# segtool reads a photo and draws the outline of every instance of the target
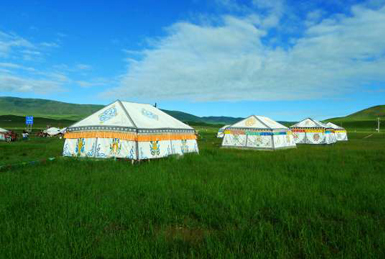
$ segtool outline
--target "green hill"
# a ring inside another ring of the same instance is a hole
[[[377,119],[380,118],[381,121],[385,121],[385,105],[377,105],[379,106],[374,106],[354,113],[343,117],[332,118],[325,121],[330,121],[338,125],[351,130],[364,129],[368,130],[373,131],[377,128],[378,123]]]
[[[366,119],[370,119],[385,118],[385,105],[380,105],[372,107],[371,107],[357,112],[349,115],[344,118],[348,119],[354,119],[359,120]]]
[[[24,116],[31,115],[35,117],[47,118],[54,119],[59,119],[78,120],[85,117],[102,108],[104,105],[93,105],[73,104],[49,100],[41,99],[36,99],[8,97],[0,97],[0,115],[13,115]]]
[[[104,107],[104,105],[74,104],[42,99],[19,98],[13,97],[0,97],[0,115],[14,115],[23,117],[29,115],[36,117],[58,120],[62,120],[77,121],[87,116]],[[186,122],[213,124],[232,124],[241,119],[242,118],[224,117],[226,116],[217,117],[213,116],[209,117],[200,117],[187,113],[179,111],[163,110],[163,111],[180,120]]]

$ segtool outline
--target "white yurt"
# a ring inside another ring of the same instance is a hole
[[[330,122],[329,121],[326,125],[334,129],[335,134],[337,142],[338,141],[348,141],[347,130],[337,125]]]
[[[258,116],[252,115],[243,120],[232,125],[225,129],[222,143],[222,147],[232,147],[243,148],[271,150],[289,148],[295,148],[296,146],[293,136],[289,128],[269,118],[262,116]]]
[[[6,136],[5,136],[8,131],[8,130],[1,128],[0,129],[0,141],[5,141],[6,140]]]
[[[334,129],[319,121],[309,118],[295,124],[290,127],[293,133],[295,140],[296,144],[332,144],[336,142],[336,137],[334,131]]]
[[[194,152],[199,153],[198,148],[195,131],[194,129],[151,105],[128,102],[123,102],[118,100],[97,112],[67,128],[64,137],[66,139],[63,150],[63,156],[93,157],[98,158],[126,158],[134,160],[150,159],[164,157],[175,154],[181,154]]]
[[[45,133],[49,135],[50,136],[55,136],[61,133],[61,130],[59,128],[53,127],[52,127],[48,128],[49,129],[42,131]]]
[[[224,133],[225,129],[229,127],[231,125],[226,125],[222,127],[218,130],[217,137],[218,138],[223,138],[224,137]]]

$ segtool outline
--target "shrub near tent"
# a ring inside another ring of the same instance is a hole
[[[293,133],[295,140],[296,144],[331,144],[336,143],[336,138],[335,134],[334,129],[319,121],[309,118],[308,118],[296,124],[295,124],[290,127]]]
[[[347,130],[337,125],[330,122],[329,121],[326,125],[334,129],[337,142],[338,141],[348,141]]]
[[[270,150],[288,148],[295,148],[296,146],[290,129],[279,123],[266,117],[253,115],[227,128],[224,133],[224,137],[222,143],[222,147],[232,147]]]
[[[126,158],[134,160],[151,159],[169,156],[175,154],[182,154],[194,152],[199,153],[196,137],[195,130],[191,127],[174,118],[149,104],[143,104],[127,102],[122,102],[118,100],[99,111],[67,128],[64,136],[66,140],[63,149],[63,156],[93,157],[98,158]]]

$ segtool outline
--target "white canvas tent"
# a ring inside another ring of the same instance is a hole
[[[319,121],[309,118],[307,118],[298,123],[293,125],[290,127],[293,133],[293,135],[297,144],[332,144],[336,142],[336,138],[335,136],[334,129]]]
[[[224,133],[225,135],[222,142],[222,147],[232,147],[256,149],[261,149],[270,150],[288,148],[295,148],[296,146],[294,139],[289,128],[269,118],[262,116],[258,116],[252,115],[241,121],[234,124],[227,128]]]
[[[126,158],[134,160],[150,159],[164,157],[175,154],[181,154],[195,152],[199,152],[194,129],[151,105],[127,102],[123,102],[118,100],[97,112],[67,128],[67,130],[64,136],[66,138],[63,151],[63,156],[95,157],[96,158]]]
[[[224,133],[225,129],[229,127],[231,125],[226,125],[222,127],[218,130],[217,137],[218,138],[223,138],[224,137]]]
[[[8,130],[1,128],[0,129],[0,141],[5,141],[6,139],[5,135],[8,131]]]
[[[326,125],[334,129],[337,142],[338,141],[348,141],[347,130],[337,125],[330,122],[329,121]]]
[[[45,133],[49,135],[50,136],[55,136],[61,133],[61,130],[58,128],[54,127],[50,127],[49,129],[42,131]]]

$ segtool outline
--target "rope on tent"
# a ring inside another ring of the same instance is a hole
[[[13,168],[16,168],[31,165],[43,164],[47,162],[53,161],[57,158],[53,157],[49,157],[51,158],[37,160],[33,161],[24,162],[15,164],[1,165],[0,166],[0,172],[9,170]]]
[[[369,135],[364,137],[363,139],[364,139],[368,138],[374,135],[372,134]]]

